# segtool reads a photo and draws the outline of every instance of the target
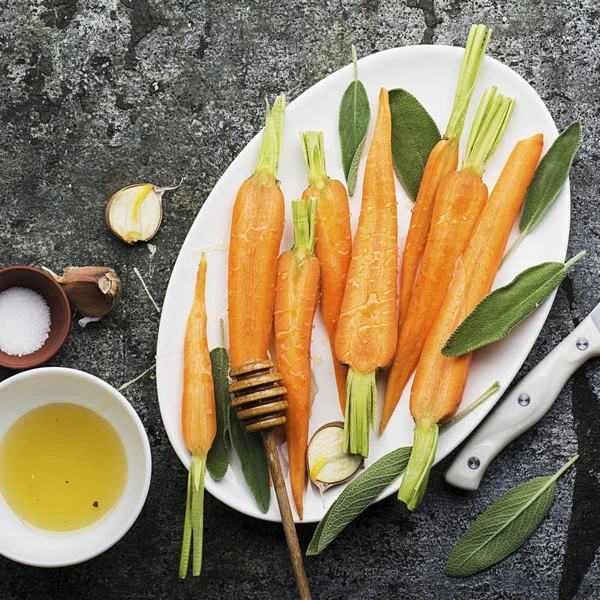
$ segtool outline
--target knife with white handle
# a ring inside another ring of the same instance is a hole
[[[580,324],[577,328],[560,343],[535,367],[522,379],[489,417],[483,423],[466,443],[445,474],[446,481],[456,487],[473,491],[477,490],[481,480],[492,460],[511,442],[538,422],[547,412],[553,404],[571,375],[584,363],[591,358],[600,355],[600,303]]]

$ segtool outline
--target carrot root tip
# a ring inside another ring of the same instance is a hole
[[[439,426],[437,424],[427,427],[416,426],[412,451],[398,494],[398,499],[406,504],[407,508],[412,511],[418,506],[424,496],[437,448],[439,436]]]
[[[377,393],[376,386],[376,369],[367,373],[361,373],[350,367],[348,373],[346,387],[346,408],[344,432],[344,445],[346,453],[368,457],[370,431],[374,426]]]

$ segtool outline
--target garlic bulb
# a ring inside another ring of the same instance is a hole
[[[180,186],[164,188],[159,188],[151,184],[137,184],[123,188],[113,195],[106,207],[105,215],[107,224],[112,233],[127,243],[132,244],[137,241],[148,241],[157,233],[162,221],[162,195],[166,191],[175,189]]]
[[[67,267],[61,277],[48,269],[44,269],[59,283],[74,307],[86,317],[99,318],[106,316],[118,302],[121,291],[121,280],[113,269],[106,267]]]
[[[364,460],[360,456],[348,454],[343,451],[344,443],[344,422],[331,422],[318,429],[309,442],[307,452],[307,462],[310,479],[323,492],[330,487],[347,481],[354,475],[363,464]]]

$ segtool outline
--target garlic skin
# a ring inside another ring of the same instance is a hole
[[[148,241],[157,233],[162,221],[162,195],[166,189],[157,188],[151,184],[136,184],[122,189],[112,196],[107,205],[105,215],[107,224],[112,233],[128,244],[132,244],[138,241]]]
[[[307,466],[311,481],[323,492],[330,487],[348,481],[359,469],[365,461],[360,456],[347,454],[343,451],[344,443],[344,422],[331,422],[318,429],[312,437],[308,445],[307,454]]]
[[[106,267],[69,267],[64,270],[62,277],[57,275],[48,269],[44,269],[62,286],[73,307],[86,317],[98,319],[105,316],[112,310],[119,300],[121,292],[121,280],[113,269]]]

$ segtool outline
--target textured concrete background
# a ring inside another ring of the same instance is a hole
[[[589,254],[562,285],[548,321],[521,376],[578,323],[599,300],[600,227],[598,157],[600,137],[599,12],[596,0],[478,0],[335,0],[325,3],[302,0],[273,1],[139,0],[0,0],[0,266],[27,264],[61,268],[68,265],[104,264],[114,266],[124,279],[124,299],[111,317],[82,331],[75,325],[69,340],[51,364],[80,368],[119,386],[153,365],[158,318],[132,271],[137,265],[158,301],[162,300],[177,252],[200,206],[226,167],[262,124],[264,98],[285,90],[292,99],[326,75],[345,65],[352,42],[361,56],[398,45],[425,43],[462,44],[470,22],[488,22],[495,30],[489,53],[514,68],[534,86],[547,104],[560,129],[576,118],[583,122],[583,142],[572,171],[573,215],[569,256],[584,248]],[[596,598],[600,595],[600,405],[600,371],[593,361],[576,374],[544,421],[507,450],[492,466],[478,494],[459,493],[441,481],[446,462],[434,470],[428,495],[417,514],[407,515],[393,497],[371,508],[321,556],[306,561],[315,598],[515,599]],[[186,477],[161,426],[154,381],[147,378],[126,391],[148,429],[156,468],[146,508],[128,536],[109,552],[87,564],[60,570],[36,570],[0,559],[0,599],[295,598],[295,591],[280,527],[248,518],[207,497],[203,578],[181,582],[176,578]],[[557,499],[546,521],[518,553],[487,572],[465,580],[449,580],[443,572],[448,551],[476,514],[507,489],[530,477],[554,473],[578,448],[582,459],[558,484]],[[102,217],[107,198],[119,188],[142,180],[171,185],[185,173],[185,184],[166,199],[164,224],[155,240],[158,249],[153,258],[145,246],[126,247],[108,233]],[[301,526],[301,544],[307,545],[314,527]]]

